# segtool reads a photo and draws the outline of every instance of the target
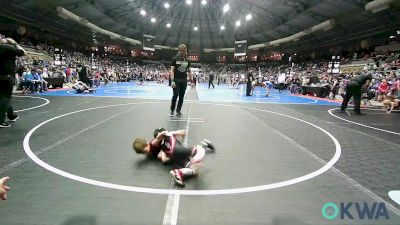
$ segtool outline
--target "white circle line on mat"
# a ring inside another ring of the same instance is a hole
[[[302,176],[296,178],[275,183],[256,186],[237,188],[209,190],[187,190],[165,189],[146,188],[142,187],[130,186],[111,183],[90,179],[66,172],[50,165],[38,158],[31,149],[29,144],[30,138],[34,132],[42,126],[54,120],[76,113],[99,109],[120,106],[144,104],[164,104],[169,102],[144,102],[140,103],[131,103],[110,105],[102,106],[80,110],[60,115],[47,120],[39,124],[29,131],[24,138],[23,145],[25,152],[33,161],[42,167],[52,172],[67,178],[84,183],[107,188],[133,192],[156,194],[166,194],[195,195],[218,195],[237,194],[274,189],[291,185],[306,181],[327,172],[339,160],[341,153],[341,147],[339,142],[331,133],[316,125],[298,118],[283,114],[266,110],[248,107],[224,104],[200,103],[198,104],[204,104],[238,108],[242,108],[264,112],[270,113],[299,121],[307,124],[320,130],[331,138],[335,145],[335,154],[325,165],[317,170]]]
[[[399,205],[400,205],[400,190],[394,190],[389,192],[388,191],[388,196],[395,202]]]
[[[388,133],[396,135],[400,135],[400,133],[398,133],[396,132],[383,129],[371,126],[370,126],[360,123],[345,119],[334,114],[333,115],[333,111],[338,109],[340,108],[334,108],[329,110],[328,109],[328,113],[334,117],[347,122],[361,126],[372,129]]]
[[[45,106],[46,105],[50,103],[51,102],[47,99],[39,97],[29,96],[25,96],[13,95],[13,97],[23,97],[27,98],[40,99],[45,101],[46,102],[40,105],[24,109],[16,110],[14,111],[17,112],[21,112],[30,110]]]

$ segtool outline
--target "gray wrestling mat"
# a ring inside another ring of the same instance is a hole
[[[195,90],[190,90],[187,94],[182,112],[184,116],[180,118],[169,118],[169,101],[111,98],[77,97],[44,97],[51,102],[41,107],[19,112],[21,118],[10,128],[0,130],[0,177],[10,176],[8,200],[0,202],[0,222],[5,225],[39,224],[64,225],[157,224],[205,225],[262,224],[275,225],[363,224],[400,225],[400,207],[388,197],[388,192],[400,188],[400,164],[399,113],[386,114],[375,110],[365,110],[366,116],[342,115],[335,109],[329,115],[330,106],[198,102]],[[171,129],[188,129],[187,145],[197,144],[204,138],[212,140],[217,148],[217,153],[206,155],[206,163],[198,176],[185,181],[186,188],[177,188],[168,173],[170,168],[155,160],[148,160],[142,155],[135,154],[132,149],[132,141],[137,137],[151,138],[153,129],[162,126]],[[45,99],[13,98],[14,109],[30,108],[45,103]],[[394,132],[390,133],[358,125],[362,124]]]

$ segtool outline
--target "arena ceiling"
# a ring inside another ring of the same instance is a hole
[[[143,34],[154,35],[156,45],[175,47],[180,43],[187,43],[190,49],[202,50],[206,49],[233,48],[235,40],[247,40],[249,45],[263,43],[283,38],[310,28],[330,19],[335,19],[335,24],[333,28],[308,35],[295,42],[284,44],[289,48],[298,48],[323,44],[332,44],[352,40],[367,38],[372,35],[400,29],[400,11],[397,5],[377,13],[372,13],[365,10],[365,4],[371,1],[363,0],[222,0],[206,0],[206,4],[202,5],[202,0],[193,0],[189,6],[185,0],[35,0],[26,1],[10,0],[0,9],[2,15],[33,24],[38,24],[46,29],[51,29],[73,38],[84,38],[91,41],[93,32],[78,26],[73,22],[59,17],[56,10],[58,5],[102,28],[124,36],[141,41]],[[98,37],[97,41],[108,42],[107,37]],[[229,3],[229,11],[223,13],[223,7]],[[235,26],[238,20],[242,23],[240,27]],[[143,9],[147,13],[144,15],[140,14]],[[168,1],[169,8],[163,6]],[[248,14],[253,18],[246,20]],[[226,29],[221,30],[222,24]],[[156,21],[152,22],[153,17]],[[167,27],[168,22],[171,26]]]

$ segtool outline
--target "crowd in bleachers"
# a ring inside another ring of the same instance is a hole
[[[247,71],[252,69],[254,77],[262,82],[268,81],[275,85],[273,86],[278,86],[278,78],[283,72],[285,75],[284,87],[290,90],[293,95],[302,92],[302,86],[310,86],[323,87],[327,89],[324,96],[319,97],[327,97],[334,99],[336,95],[343,95],[347,84],[353,77],[365,73],[373,73],[375,79],[373,80],[369,89],[369,96],[379,101],[383,101],[387,95],[393,95],[398,97],[400,94],[399,88],[400,64],[399,54],[388,54],[386,55],[380,55],[373,58],[364,57],[364,61],[368,58],[370,63],[360,64],[360,59],[351,60],[348,58],[343,58],[340,60],[341,66],[355,64],[363,66],[356,71],[344,71],[341,73],[331,73],[329,70],[329,60],[311,60],[299,63],[292,64],[267,66],[263,65],[257,65],[250,67],[243,65],[232,65],[228,66],[224,69],[218,69],[223,72],[219,76],[226,78],[228,82],[233,83],[238,81],[245,84]],[[308,95],[313,93],[304,93]]]
[[[208,82],[208,74],[213,74],[217,83],[245,83],[247,71],[251,70],[256,79],[256,85],[268,81],[277,87],[279,86],[278,77],[284,73],[283,89],[289,89],[292,94],[314,94],[304,92],[302,87],[306,86],[319,87],[326,89],[320,97],[327,97],[333,99],[344,94],[345,88],[351,78],[362,73],[369,72],[374,73],[375,78],[372,82],[367,94],[368,98],[383,102],[390,96],[400,97],[399,89],[400,63],[398,52],[384,55],[372,54],[363,56],[357,59],[341,58],[340,62],[343,67],[347,65],[358,65],[358,69],[334,74],[329,71],[329,60],[308,60],[292,63],[275,63],[271,65],[261,64],[252,64],[251,66],[243,64],[232,65],[224,64],[202,64],[195,74],[197,83]],[[98,86],[102,83],[115,82],[126,82],[134,80],[138,80],[140,84],[145,81],[167,82],[169,75],[169,66],[159,62],[147,64],[137,64],[125,59],[115,59],[108,57],[95,57],[87,56],[82,53],[64,50],[63,54],[64,58],[63,65],[55,65],[54,62],[47,61],[39,55],[31,55],[20,59],[18,63],[20,69],[17,74],[17,81],[24,91],[39,92],[48,90],[45,78],[59,77],[64,78],[66,83],[70,84],[79,79],[79,74],[82,66],[86,66],[90,87]],[[43,45],[29,46],[27,47],[52,58],[54,58],[54,48],[43,43]]]
[[[28,54],[28,56],[21,58],[17,61],[19,70],[17,71],[16,78],[18,86],[23,89],[23,93],[32,92],[39,92],[46,91],[48,88],[44,78],[63,78],[66,84],[72,84],[79,79],[79,74],[83,66],[87,68],[87,75],[90,81],[89,86],[98,86],[102,83],[115,82],[127,82],[133,80],[138,80],[164,82],[168,77],[168,71],[164,64],[149,64],[141,65],[125,60],[116,60],[109,57],[105,58],[86,56],[83,53],[64,50],[62,64],[58,65],[50,61],[46,61],[42,54],[45,54],[52,58],[54,57],[54,48],[47,45],[28,46],[23,45],[28,49],[41,54]]]

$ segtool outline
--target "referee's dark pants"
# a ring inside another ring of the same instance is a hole
[[[251,81],[247,81],[246,86],[246,96],[251,96],[252,82]]]
[[[282,90],[284,90],[284,83],[279,83],[278,86],[279,93],[281,93]]]
[[[354,111],[356,114],[360,114],[361,113],[360,109],[361,99],[362,90],[362,86],[360,85],[356,82],[350,82],[346,88],[346,93],[343,100],[341,107],[341,110],[344,111],[347,107],[349,101],[351,97],[353,97],[354,105]]]
[[[14,81],[13,75],[0,75],[0,124],[1,124],[5,122],[6,114],[7,112],[7,117],[11,119],[15,117],[12,107],[10,103],[13,89]]]
[[[212,85],[213,88],[215,88],[213,83],[213,79],[209,79],[209,85],[208,83],[209,88],[208,86],[209,89]]]
[[[177,81],[179,82],[175,82],[176,87],[174,88],[173,89],[173,96],[171,102],[171,108],[170,106],[171,112],[174,112],[175,108],[176,107],[176,111],[177,113],[181,112],[181,110],[183,103],[185,93],[187,86],[187,81]],[[176,102],[178,98],[179,97],[177,108],[176,106]]]

